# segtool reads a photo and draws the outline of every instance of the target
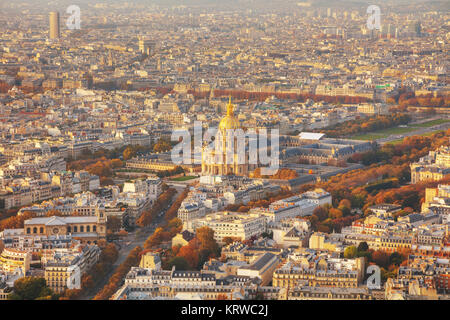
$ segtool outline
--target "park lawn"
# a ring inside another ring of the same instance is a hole
[[[435,131],[430,132],[420,135],[422,136],[426,136],[424,137],[428,136],[431,136],[439,132],[445,132],[445,130],[437,130]]]
[[[350,139],[357,140],[375,140],[381,138],[385,137],[384,136],[383,134],[367,133],[368,134],[364,134],[352,136],[351,135]]]
[[[450,119],[438,119],[414,125],[416,127],[426,128],[441,124],[442,124],[450,122]]]
[[[410,125],[406,127],[399,127],[389,128],[377,131],[365,133],[366,134],[360,134],[350,137],[351,139],[360,140],[374,140],[387,137],[394,134],[402,134],[411,132],[417,130],[421,128],[427,128],[446,123],[450,123],[450,119],[437,119],[418,124]],[[431,135],[439,131],[434,131],[428,134],[426,134],[423,136]]]
[[[197,176],[183,176],[181,177],[176,178],[170,180],[172,181],[185,181],[197,178]]]
[[[373,140],[383,138],[385,138],[393,134],[400,134],[407,133],[418,129],[414,126],[409,126],[407,127],[398,127],[385,129],[368,133],[359,135],[352,136],[351,139],[360,140]]]

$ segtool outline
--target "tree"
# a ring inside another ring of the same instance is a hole
[[[53,294],[52,290],[46,286],[46,282],[44,278],[32,277],[24,277],[19,279],[14,282],[14,292],[9,298],[12,300],[35,300],[39,298],[48,298],[48,297],[52,298]]]
[[[61,211],[52,209],[53,210],[49,210],[46,214],[47,217],[58,216],[63,216],[62,212]]]
[[[199,264],[199,255],[197,243],[199,241],[195,238],[194,238],[186,245],[180,248],[180,249],[177,256],[182,257],[186,260],[189,265],[190,269],[193,270],[197,269],[197,268]]]
[[[112,159],[111,162],[112,167],[114,168],[118,168],[123,167],[123,162],[119,159]]]
[[[140,252],[141,254],[142,248],[138,246],[132,250],[126,258],[125,261],[121,263],[114,274],[111,277],[108,282],[103,288],[94,298],[94,300],[106,300],[110,298],[117,290],[121,284],[122,280],[132,267],[138,265],[141,257]]]
[[[170,270],[174,265],[176,270],[189,270],[190,268],[188,261],[183,257],[179,256],[176,256],[168,261],[167,265]]]
[[[82,278],[81,276],[81,287],[84,289],[89,289],[93,287],[94,285],[94,281],[91,275],[86,274],[83,274]]]
[[[399,253],[397,252],[393,252],[389,257],[389,264],[392,265],[399,266],[405,259],[405,257]]]
[[[128,160],[136,156],[136,150],[131,147],[127,147],[123,152],[123,158],[124,160]]]
[[[103,249],[101,253],[100,260],[110,264],[114,263],[117,260],[118,256],[118,251],[116,247],[113,243],[110,243]]]
[[[321,221],[325,220],[328,216],[328,212],[325,208],[321,206],[314,209],[313,214],[313,215],[317,217],[319,221]]]
[[[341,218],[343,216],[343,212],[340,210],[335,208],[331,208],[329,211],[329,217],[334,219],[339,218]]]
[[[290,169],[282,168],[284,169],[279,169],[274,175],[268,176],[267,177],[267,178],[272,179],[289,180],[294,179],[298,177],[298,175],[297,171]],[[261,178],[264,176],[262,175],[261,174],[261,168],[256,168],[253,173],[253,178]]]
[[[167,227],[170,228],[178,228],[183,226],[182,220],[176,217],[168,221]]]
[[[342,199],[339,203],[339,207],[344,207],[352,209],[350,208],[352,208],[351,203],[348,199]]]
[[[339,203],[338,209],[343,213],[343,216],[348,216],[351,212],[352,204],[351,206],[351,201],[347,199],[342,199]]]
[[[357,253],[357,248],[354,246],[350,246],[346,248],[345,247],[344,254],[344,258],[349,259],[351,259],[355,257]]]
[[[157,153],[169,151],[171,149],[171,145],[170,141],[165,140],[161,139],[154,145],[153,151]]]
[[[63,296],[58,299],[61,300],[73,300],[77,299],[80,295],[82,290],[80,289],[66,289]]]
[[[205,227],[198,228],[196,231],[196,238],[199,240],[200,244],[200,250],[206,250],[208,251],[210,256],[215,257],[219,255],[220,253],[220,249],[215,239],[214,238],[214,232],[215,231],[210,228],[205,226]]]
[[[24,221],[32,218],[36,215],[35,214],[34,212],[27,211],[20,215],[16,215],[0,221],[0,231],[2,231],[5,229],[14,229],[23,228],[24,226]]]
[[[224,237],[223,240],[224,244],[227,245],[228,245],[234,242],[233,238],[231,237]]]
[[[264,238],[268,238],[273,239],[273,233],[272,230],[269,234],[269,232],[263,232],[261,236]]]
[[[372,253],[372,261],[382,268],[387,269],[389,264],[389,257],[387,253],[383,251],[379,250],[376,251]]]
[[[369,246],[368,246],[367,242],[363,241],[364,242],[360,242],[357,249],[358,252],[364,252],[369,250]]]
[[[107,220],[107,225],[106,223],[107,230],[111,230],[113,232],[117,232],[121,229],[122,225],[122,221],[121,218],[114,216],[109,216]]]
[[[123,237],[127,236],[128,234],[129,233],[125,230],[124,229],[120,230],[117,234],[118,236]]]

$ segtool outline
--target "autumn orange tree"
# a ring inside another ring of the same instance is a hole
[[[109,280],[109,281],[103,288],[94,298],[94,300],[106,300],[110,298],[119,288],[122,283],[123,279],[129,271],[133,266],[138,266],[141,256],[142,248],[138,246],[131,251],[123,263],[119,265],[119,266]]]
[[[150,146],[132,145],[128,145],[123,151],[122,155],[124,160],[128,160],[134,157],[139,153],[137,152],[144,153],[152,151],[153,147],[154,146]]]
[[[32,218],[36,215],[34,212],[26,211],[19,215],[13,216],[0,221],[0,231],[2,231],[6,229],[12,229],[23,228],[24,226],[24,221]]]
[[[265,199],[264,199],[253,201],[248,202],[246,205],[240,204],[231,204],[227,205],[224,209],[225,211],[246,212],[248,212],[250,209],[255,208],[262,207],[267,208],[271,205],[270,204],[274,202],[295,195],[292,191],[284,189],[281,189],[283,190],[277,193],[270,194],[269,193]]]
[[[181,257],[185,259],[187,262],[189,266],[190,270],[195,270],[198,268],[199,262],[199,245],[198,241],[195,237],[186,245],[181,247],[178,252],[177,257]]]
[[[62,300],[73,300],[79,298],[93,288],[94,288],[95,284],[102,280],[106,275],[111,268],[113,264],[118,258],[118,251],[113,243],[106,244],[105,240],[101,240],[98,244],[101,249],[100,257],[98,262],[91,267],[87,272],[82,275],[81,280],[81,289],[68,289],[63,292],[59,299]]]
[[[58,210],[52,209],[53,210],[49,210],[46,214],[47,217],[58,216],[63,216],[62,212]]]
[[[149,210],[145,210],[141,215],[136,221],[136,224],[141,227],[147,226],[151,224],[155,217],[162,211],[166,208],[176,193],[176,190],[172,188],[169,188],[162,193],[155,202]]]
[[[176,256],[182,257],[187,261],[189,265],[192,270],[199,270],[208,259],[212,258],[216,258],[220,256],[220,248],[214,238],[214,231],[210,228],[205,226],[197,229],[196,232],[196,236],[186,245],[181,247],[178,252]]]
[[[226,245],[228,245],[236,241],[240,241],[240,238],[230,237],[224,237],[223,239],[223,243]]]
[[[3,81],[0,81],[0,93],[8,93],[8,91],[13,87],[11,86],[7,83]]]
[[[168,221],[176,217],[178,212],[178,210],[180,207],[185,198],[188,196],[189,190],[187,187],[177,198],[172,204],[170,208],[166,212],[164,217],[165,221]]]
[[[389,187],[377,188],[375,184],[373,188],[367,188],[368,184],[391,178],[397,178],[400,185],[407,183],[410,179],[410,169],[409,164],[442,145],[447,145],[450,137],[450,129],[445,132],[438,132],[429,137],[413,136],[405,138],[402,143],[394,145],[390,144],[384,146],[380,149],[383,154],[381,162],[371,163],[368,167],[361,169],[353,170],[343,174],[339,174],[315,185],[309,185],[308,188],[320,187],[331,193],[333,198],[333,204],[337,205],[342,199],[349,199],[353,208],[362,208],[366,205],[368,198],[373,203],[370,197],[374,197],[379,193],[385,194],[389,190],[401,189],[397,191],[408,190],[408,188],[393,184],[390,189]],[[417,208],[417,203],[421,200],[414,199],[414,195],[411,195],[410,199],[405,201],[405,206]],[[358,155],[359,159],[364,159],[365,155],[369,159],[376,159],[375,151],[371,151],[362,155]],[[417,188],[412,185],[412,189]]]
[[[123,167],[124,163],[119,159],[107,159],[104,155],[103,157],[90,159],[82,160],[69,161],[67,165],[68,170],[86,170],[91,174],[99,176],[101,184],[104,185],[112,184],[113,170],[119,168]]]
[[[163,242],[168,241],[172,238],[170,233],[169,232],[164,230],[164,228],[160,227],[158,227],[150,237],[145,241],[144,246],[145,249],[150,249],[159,245]]]
[[[169,151],[171,148],[172,147],[170,141],[163,139],[159,139],[157,143],[154,146],[153,151],[158,153],[163,152]]]
[[[0,221],[16,215],[18,213],[19,209],[20,208],[9,208],[11,209],[6,209],[0,210]]]
[[[270,179],[289,180],[294,179],[298,177],[298,175],[297,171],[290,169],[282,168],[284,169],[278,169],[277,173],[273,175],[269,176],[262,176],[261,173],[261,168],[256,168],[253,173],[253,178],[262,178],[264,177]]]

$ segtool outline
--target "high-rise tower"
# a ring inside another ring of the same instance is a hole
[[[59,12],[50,12],[49,19],[49,27],[50,25],[49,35],[50,39],[56,39],[60,38],[60,19]]]

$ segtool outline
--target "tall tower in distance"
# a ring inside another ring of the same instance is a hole
[[[49,19],[49,27],[50,25],[49,35],[50,39],[56,39],[60,38],[60,17],[59,12],[55,12],[50,12]]]

